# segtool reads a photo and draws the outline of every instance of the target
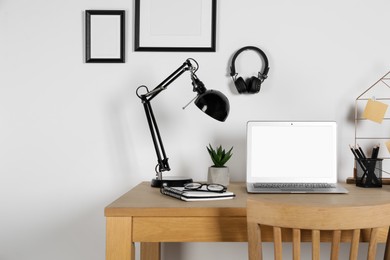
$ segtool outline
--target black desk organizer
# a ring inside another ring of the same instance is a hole
[[[357,172],[356,179],[356,186],[369,188],[372,187],[382,187],[382,163],[383,159],[379,158],[366,158],[362,159],[355,159],[356,161]]]

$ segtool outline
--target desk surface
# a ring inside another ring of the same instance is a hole
[[[387,203],[390,201],[390,186],[386,185],[381,188],[363,188],[348,184],[343,184],[349,190],[349,194],[248,194],[246,191],[245,183],[231,183],[227,189],[237,194],[235,198],[231,200],[199,201],[195,202],[186,202],[161,194],[159,189],[150,187],[150,182],[142,182],[131,190],[106,207],[105,212],[105,217],[132,216],[149,216],[153,215],[158,216],[246,216],[246,201],[249,197],[254,198],[259,197],[277,201],[282,201],[288,203],[294,203],[317,204],[333,206],[342,205],[365,205]]]

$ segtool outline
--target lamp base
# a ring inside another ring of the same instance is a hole
[[[167,186],[174,187],[183,187],[184,185],[184,184],[193,182],[192,178],[182,177],[165,177],[162,179],[152,179],[151,183],[151,187],[154,187],[159,188],[163,186],[163,184],[166,184]]]

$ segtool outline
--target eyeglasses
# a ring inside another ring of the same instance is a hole
[[[220,184],[205,184],[193,182],[194,183],[186,183],[184,186],[185,190],[189,190],[206,191],[215,192],[219,192],[221,193],[226,191],[227,189],[228,188]],[[206,190],[202,189],[203,186],[206,186]]]

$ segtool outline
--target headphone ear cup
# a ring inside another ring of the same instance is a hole
[[[245,80],[246,86],[246,91],[247,93],[251,93],[251,88],[252,78],[248,78]]]
[[[237,90],[240,94],[243,93],[247,92],[247,87],[245,83],[245,82],[242,77],[238,77],[234,82],[235,85]]]
[[[261,87],[261,83],[260,79],[257,79],[259,78],[253,76],[248,83],[248,93],[257,93],[259,92]]]

